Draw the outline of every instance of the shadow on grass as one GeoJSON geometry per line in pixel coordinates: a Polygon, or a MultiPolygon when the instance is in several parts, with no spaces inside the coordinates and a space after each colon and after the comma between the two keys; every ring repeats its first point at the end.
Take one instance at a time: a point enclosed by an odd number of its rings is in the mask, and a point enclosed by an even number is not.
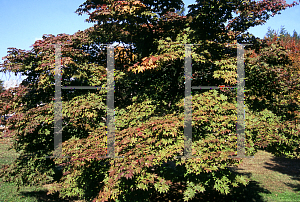
{"type": "Polygon", "coordinates": [[[297,185],[289,183],[285,183],[286,185],[292,188],[293,188],[294,192],[300,192],[300,181],[299,184],[295,184],[297,185]]]}
{"type": "Polygon", "coordinates": [[[270,159],[272,163],[266,162],[264,167],[267,169],[274,171],[279,172],[282,174],[284,174],[290,176],[292,180],[294,180],[298,182],[297,185],[289,183],[284,183],[288,186],[294,189],[295,192],[299,192],[300,190],[300,159],[291,159],[283,157],[273,157],[270,159]]]}
{"type": "Polygon", "coordinates": [[[25,197],[34,197],[39,202],[65,202],[76,201],[73,199],[63,199],[59,198],[59,193],[51,194],[52,195],[47,195],[47,190],[40,190],[38,191],[20,191],[20,195],[24,196],[25,197]]]}
{"type": "Polygon", "coordinates": [[[265,201],[260,194],[261,193],[272,194],[268,190],[263,188],[259,186],[258,182],[254,181],[250,181],[247,187],[242,186],[237,188],[234,188],[232,193],[227,195],[221,195],[218,193],[214,191],[212,191],[208,193],[203,196],[199,196],[197,200],[203,200],[208,202],[211,201],[211,202],[216,201],[230,201],[235,202],[233,201],[254,202],[263,202],[265,201]]]}

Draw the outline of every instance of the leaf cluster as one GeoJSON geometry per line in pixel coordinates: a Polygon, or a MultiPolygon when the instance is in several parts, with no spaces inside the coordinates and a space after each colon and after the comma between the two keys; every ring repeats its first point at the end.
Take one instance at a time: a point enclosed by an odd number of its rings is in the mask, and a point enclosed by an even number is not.
{"type": "Polygon", "coordinates": [[[21,73],[27,77],[18,88],[13,88],[1,94],[10,100],[6,103],[0,102],[0,114],[16,112],[8,122],[9,129],[4,134],[13,138],[14,142],[13,148],[20,152],[20,157],[10,166],[3,167],[0,174],[4,180],[15,181],[23,185],[52,183],[49,193],[59,192],[62,198],[77,197],[95,201],[122,200],[132,201],[131,197],[145,195],[145,200],[157,192],[166,193],[175,182],[183,182],[187,185],[183,195],[185,201],[192,199],[199,193],[212,188],[223,194],[229,194],[232,188],[249,183],[244,177],[231,173],[228,167],[238,165],[242,159],[233,159],[228,156],[236,154],[236,93],[226,89],[214,90],[203,90],[192,94],[193,129],[192,154],[201,158],[174,158],[183,155],[184,145],[184,68],[185,48],[183,44],[194,43],[200,46],[192,46],[193,70],[192,86],[235,85],[237,81],[236,66],[236,48],[227,45],[245,42],[254,44],[251,48],[246,48],[245,60],[246,84],[245,88],[246,102],[245,145],[246,155],[254,155],[258,148],[268,149],[278,155],[285,154],[291,157],[299,157],[299,139],[291,120],[296,117],[299,103],[293,106],[285,102],[293,97],[285,89],[291,86],[288,70],[297,59],[279,42],[258,39],[248,33],[244,33],[249,27],[261,24],[271,16],[288,7],[295,6],[279,2],[272,4],[265,2],[239,1],[229,5],[227,0],[206,2],[200,1],[190,7],[189,16],[181,16],[170,10],[180,9],[183,1],[132,1],[89,0],[83,3],[78,10],[78,14],[89,13],[89,22],[99,22],[89,29],[72,34],[45,35],[33,45],[30,51],[11,48],[0,67],[3,72],[21,73]],[[105,89],[91,90],[62,90],[62,105],[63,135],[62,142],[63,154],[71,159],[46,159],[45,156],[53,156],[54,130],[55,54],[54,43],[62,43],[62,86],[106,86],[107,47],[100,45],[115,42],[123,42],[129,46],[116,46],[114,51],[115,61],[115,156],[124,156],[124,158],[100,158],[107,154],[106,103],[106,93],[105,89]],[[231,11],[235,11],[239,16],[232,18],[231,11]],[[227,28],[223,24],[230,19],[227,28]],[[58,176],[57,166],[62,169],[58,176]],[[292,107],[294,114],[288,114],[292,107]],[[165,166],[171,162],[175,166],[165,166]]]}

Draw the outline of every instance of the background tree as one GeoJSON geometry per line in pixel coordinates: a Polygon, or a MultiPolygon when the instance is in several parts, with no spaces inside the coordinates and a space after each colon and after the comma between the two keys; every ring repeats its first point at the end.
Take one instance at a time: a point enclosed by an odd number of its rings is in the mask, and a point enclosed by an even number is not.
{"type": "Polygon", "coordinates": [[[270,40],[274,39],[276,31],[275,30],[270,28],[269,26],[268,29],[268,30],[266,34],[266,37],[272,39],[270,40]]]}
{"type": "MultiPolygon", "coordinates": [[[[4,81],[0,80],[0,91],[1,103],[3,101],[2,98],[1,94],[3,93],[5,89],[3,85],[3,82],[4,81]]],[[[3,118],[5,118],[3,116],[5,115],[1,114],[0,115],[0,119],[1,117],[0,121],[0,125],[5,125],[3,124],[2,124],[4,120],[3,118]]]]}
{"type": "MultiPolygon", "coordinates": [[[[254,96],[266,101],[271,100],[272,90],[277,95],[285,93],[279,84],[274,84],[278,77],[278,69],[291,63],[287,51],[275,44],[269,48],[267,43],[245,32],[250,27],[262,24],[280,11],[295,4],[242,1],[231,3],[227,1],[198,1],[191,7],[187,16],[180,16],[173,11],[183,6],[183,1],[100,1],[88,0],[77,9],[78,14],[89,13],[89,22],[98,22],[95,26],[71,35],[44,35],[42,40],[36,41],[31,50],[27,51],[13,48],[9,50],[2,67],[2,71],[20,72],[27,77],[18,88],[13,89],[15,95],[1,112],[16,111],[16,115],[9,122],[9,129],[5,134],[14,138],[14,147],[21,155],[12,166],[3,168],[1,174],[4,179],[16,181],[21,184],[53,183],[49,193],[59,191],[61,197],[76,196],[83,198],[104,201],[115,199],[131,201],[138,196],[142,200],[148,200],[155,194],[168,191],[173,183],[182,182],[187,186],[182,197],[186,200],[191,199],[198,193],[210,189],[214,189],[223,194],[227,194],[235,187],[248,184],[246,179],[229,171],[228,166],[236,166],[241,160],[227,157],[235,154],[236,140],[234,134],[236,130],[236,94],[228,90],[204,90],[193,93],[193,146],[192,155],[203,157],[196,159],[177,159],[173,157],[183,155],[184,113],[184,46],[177,44],[195,43],[201,45],[193,47],[193,86],[206,85],[236,85],[236,48],[225,45],[229,43],[252,43],[253,47],[247,48],[246,85],[247,94],[246,113],[246,155],[252,155],[259,149],[281,142],[290,132],[282,131],[281,114],[277,116],[266,102],[264,110],[256,110],[261,106],[253,101],[254,96]],[[116,136],[115,156],[125,156],[125,159],[101,159],[97,157],[106,155],[106,127],[103,118],[106,114],[106,92],[102,90],[80,90],[62,92],[63,114],[63,154],[72,159],[44,159],[53,154],[54,62],[55,57],[53,43],[62,42],[62,85],[73,86],[80,85],[101,86],[106,84],[106,49],[98,45],[104,43],[112,43],[116,41],[124,43],[129,48],[116,48],[115,80],[116,84],[115,102],[116,136]],[[56,177],[54,170],[57,165],[63,165],[61,176],[56,177]],[[163,165],[169,161],[176,163],[175,167],[163,165]],[[232,12],[236,12],[239,16],[232,18],[232,12]],[[37,106],[42,101],[45,106],[37,106]],[[223,25],[229,20],[228,26],[223,25]]],[[[284,141],[291,147],[296,141],[284,141]]]]}
{"type": "Polygon", "coordinates": [[[180,16],[184,16],[185,8],[186,7],[182,6],[181,9],[176,11],[176,15],[177,14],[180,16]]]}
{"type": "Polygon", "coordinates": [[[299,36],[295,30],[293,32],[293,37],[291,37],[297,40],[299,40],[300,38],[300,33],[299,36]]]}
{"type": "MultiPolygon", "coordinates": [[[[299,139],[298,135],[300,131],[299,123],[300,104],[300,94],[299,96],[300,81],[298,76],[300,72],[299,65],[299,48],[300,42],[294,29],[293,37],[288,33],[281,27],[282,30],[279,32],[271,31],[275,34],[267,40],[272,52],[274,55],[282,54],[282,49],[284,48],[290,61],[289,65],[285,66],[281,66],[277,71],[278,73],[278,79],[276,83],[281,88],[276,87],[276,89],[281,89],[282,93],[276,94],[274,98],[278,101],[268,102],[273,105],[273,112],[282,117],[281,119],[284,124],[281,130],[284,131],[287,140],[291,140],[291,142],[286,142],[283,144],[278,143],[274,145],[270,145],[267,149],[278,155],[294,156],[299,158],[299,139]],[[276,53],[275,46],[278,47],[279,52],[276,53]]],[[[260,101],[259,105],[263,108],[266,106],[262,106],[260,101]]]]}
{"type": "MultiPolygon", "coordinates": [[[[1,102],[3,107],[4,105],[4,109],[6,107],[6,103],[10,102],[9,101],[9,97],[8,99],[6,96],[10,91],[5,89],[4,86],[4,81],[0,80],[0,104],[1,102]]],[[[0,112],[0,125],[6,125],[5,116],[5,114],[1,114],[0,112]]]]}
{"type": "Polygon", "coordinates": [[[4,81],[2,80],[0,80],[0,93],[3,93],[5,90],[4,85],[4,81]]]}

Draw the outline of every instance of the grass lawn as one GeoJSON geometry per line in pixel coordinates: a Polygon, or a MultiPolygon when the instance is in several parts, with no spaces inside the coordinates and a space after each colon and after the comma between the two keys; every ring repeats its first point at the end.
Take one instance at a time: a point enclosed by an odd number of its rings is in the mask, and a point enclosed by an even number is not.
{"type": "MultiPolygon", "coordinates": [[[[47,196],[47,190],[46,188],[35,186],[37,187],[22,187],[18,190],[17,186],[13,183],[3,182],[1,179],[0,184],[1,191],[0,194],[0,202],[39,202],[46,201],[50,202],[63,201],[58,199],[57,196],[47,196]]],[[[12,150],[8,151],[8,147],[9,148],[11,144],[10,139],[4,138],[6,139],[0,139],[0,165],[2,168],[2,165],[12,163],[14,159],[18,158],[18,154],[12,150]]]]}
{"type": "MultiPolygon", "coordinates": [[[[255,158],[244,159],[242,164],[237,168],[232,168],[233,171],[249,176],[251,180],[249,185],[246,187],[235,188],[232,195],[224,196],[218,194],[213,191],[207,192],[204,194],[198,194],[197,196],[193,201],[240,201],[247,202],[272,201],[285,202],[300,201],[300,160],[293,160],[282,157],[275,157],[269,153],[264,151],[260,151],[253,157],[255,158]]],[[[40,202],[44,201],[51,202],[68,201],[66,200],[59,200],[58,195],[47,195],[47,189],[44,187],[21,187],[18,191],[16,184],[4,182],[1,179],[0,184],[1,189],[0,196],[0,202],[11,202],[15,201],[22,202],[40,202]]],[[[0,166],[11,163],[17,156],[17,153],[12,151],[7,151],[10,144],[10,139],[0,139],[0,166]]],[[[183,196],[181,188],[185,186],[178,184],[171,187],[172,192],[168,195],[164,194],[159,194],[152,199],[154,202],[165,201],[179,201],[178,199],[183,196]]]]}
{"type": "Polygon", "coordinates": [[[300,159],[289,159],[282,157],[276,157],[270,153],[265,151],[260,150],[253,158],[244,159],[241,165],[237,168],[232,168],[237,172],[250,176],[254,183],[255,181],[259,187],[263,189],[259,194],[263,201],[300,201],[300,159]]]}

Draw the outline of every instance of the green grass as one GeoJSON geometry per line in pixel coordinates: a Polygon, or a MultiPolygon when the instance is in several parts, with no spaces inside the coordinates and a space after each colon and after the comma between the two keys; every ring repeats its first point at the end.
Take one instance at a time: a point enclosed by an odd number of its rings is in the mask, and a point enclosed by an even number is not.
{"type": "MultiPolygon", "coordinates": [[[[276,157],[270,153],[265,151],[260,150],[255,155],[253,159],[244,159],[242,164],[237,168],[233,168],[233,170],[239,173],[247,175],[252,181],[257,183],[258,187],[262,188],[263,190],[257,192],[260,197],[260,201],[281,201],[279,202],[288,201],[300,201],[300,159],[289,159],[282,157],[276,157]]],[[[252,190],[255,190],[254,186],[252,190]]]]}
{"type": "Polygon", "coordinates": [[[1,189],[0,196],[1,202],[16,202],[14,201],[23,202],[35,202],[42,201],[38,199],[37,195],[31,194],[29,193],[41,193],[46,191],[47,190],[37,187],[29,187],[31,188],[22,187],[18,192],[17,190],[17,186],[13,183],[3,182],[5,183],[1,183],[1,189]]]}
{"type": "Polygon", "coordinates": [[[280,202],[286,201],[287,202],[298,202],[300,200],[299,196],[300,197],[299,193],[292,192],[290,191],[285,191],[287,192],[274,194],[268,195],[264,195],[262,196],[266,199],[265,200],[269,201],[280,202]]]}
{"type": "MultiPolygon", "coordinates": [[[[43,187],[39,186],[25,187],[27,186],[19,187],[19,191],[17,186],[15,183],[5,182],[4,183],[1,179],[0,184],[1,191],[0,194],[0,202],[36,202],[49,201],[47,202],[66,201],[64,200],[59,200],[59,199],[56,193],[56,195],[47,195],[47,189],[43,187]]],[[[10,143],[9,139],[0,139],[0,164],[1,168],[3,164],[10,164],[18,157],[18,153],[16,151],[7,149],[10,147],[10,143]]]]}
{"type": "MultiPolygon", "coordinates": [[[[0,201],[3,202],[9,202],[18,201],[23,202],[27,201],[28,202],[30,201],[35,202],[40,201],[34,196],[25,196],[21,193],[24,192],[32,192],[45,190],[38,187],[31,187],[29,188],[25,187],[21,187],[19,191],[17,191],[17,186],[15,183],[3,182],[1,180],[0,184],[1,188],[0,197],[0,201]]],[[[12,150],[8,151],[9,146],[8,141],[2,141],[0,145],[0,164],[1,166],[5,164],[11,164],[15,158],[16,159],[19,155],[14,151],[12,150]]]]}
{"type": "MultiPolygon", "coordinates": [[[[271,202],[300,201],[300,160],[293,160],[276,157],[269,153],[264,151],[259,151],[253,159],[244,159],[242,164],[237,168],[232,168],[233,171],[248,176],[251,180],[248,186],[235,188],[232,194],[227,196],[220,195],[212,190],[208,191],[203,194],[198,194],[193,201],[223,201],[264,202],[271,202]]],[[[21,187],[17,191],[17,187],[14,183],[4,182],[0,181],[1,192],[0,193],[0,202],[18,201],[22,202],[29,201],[27,202],[58,201],[72,201],[70,200],[60,200],[57,195],[47,195],[47,189],[43,187],[21,187]]],[[[12,150],[8,151],[9,145],[9,141],[0,138],[0,166],[11,163],[17,158],[18,154],[12,150]]],[[[168,194],[158,194],[151,200],[156,202],[163,201],[179,201],[178,199],[182,196],[182,192],[178,188],[175,186],[169,190],[172,192],[168,194]]]]}

